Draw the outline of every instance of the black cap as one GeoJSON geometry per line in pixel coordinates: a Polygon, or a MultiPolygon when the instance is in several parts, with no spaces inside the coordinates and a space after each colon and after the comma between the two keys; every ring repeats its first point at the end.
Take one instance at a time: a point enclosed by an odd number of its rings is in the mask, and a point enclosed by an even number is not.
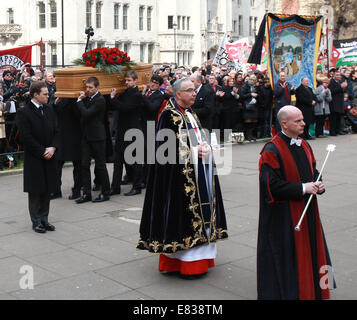
{"type": "Polygon", "coordinates": [[[12,72],[9,70],[5,70],[2,75],[3,78],[8,74],[10,73],[12,76],[12,72]]]}

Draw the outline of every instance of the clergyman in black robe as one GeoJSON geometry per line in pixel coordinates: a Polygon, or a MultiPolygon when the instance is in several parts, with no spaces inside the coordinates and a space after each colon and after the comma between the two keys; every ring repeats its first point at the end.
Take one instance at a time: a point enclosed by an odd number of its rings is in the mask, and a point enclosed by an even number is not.
{"type": "Polygon", "coordinates": [[[210,148],[203,150],[203,145],[208,146],[197,116],[189,107],[194,101],[196,95],[192,82],[188,79],[183,79],[175,82],[174,89],[175,98],[170,99],[160,117],[157,128],[155,152],[155,163],[149,166],[147,186],[140,228],[140,238],[136,248],[155,253],[160,253],[159,271],[174,272],[179,272],[184,275],[199,275],[207,272],[209,267],[213,267],[216,254],[215,241],[228,238],[225,213],[218,178],[214,173],[213,167],[212,152],[210,148]],[[158,154],[168,142],[159,137],[165,130],[172,133],[174,139],[173,144],[168,144],[168,155],[173,151],[173,161],[162,163],[159,159],[158,154]],[[202,161],[208,157],[208,163],[202,161]]]}

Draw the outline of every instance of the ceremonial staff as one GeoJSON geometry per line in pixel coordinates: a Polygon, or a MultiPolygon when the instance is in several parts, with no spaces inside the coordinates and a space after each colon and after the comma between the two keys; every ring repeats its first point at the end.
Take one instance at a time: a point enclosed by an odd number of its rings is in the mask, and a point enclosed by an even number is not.
{"type": "MultiPolygon", "coordinates": [[[[326,149],[328,152],[326,156],[320,172],[316,181],[317,182],[320,180],[322,173],[328,158],[330,153],[336,150],[336,145],[330,144],[328,144],[326,149]]],[[[297,231],[297,232],[301,230],[300,226],[308,208],[312,199],[313,195],[314,194],[311,194],[307,203],[303,211],[298,223],[295,227],[295,231],[297,231]]]]}

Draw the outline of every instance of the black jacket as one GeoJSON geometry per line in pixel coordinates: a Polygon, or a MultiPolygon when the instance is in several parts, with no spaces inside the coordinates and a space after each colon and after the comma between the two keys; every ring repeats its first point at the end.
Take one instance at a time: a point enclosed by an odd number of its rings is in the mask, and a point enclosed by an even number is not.
{"type": "Polygon", "coordinates": [[[116,150],[125,148],[131,142],[125,142],[124,139],[125,132],[130,129],[137,129],[142,130],[142,118],[143,98],[141,93],[137,87],[126,89],[124,93],[121,94],[117,97],[111,99],[110,104],[111,109],[118,111],[118,118],[116,140],[116,150]]]}
{"type": "Polygon", "coordinates": [[[50,160],[46,160],[43,155],[47,147],[54,147],[59,149],[59,139],[56,116],[51,106],[44,105],[43,115],[31,101],[28,104],[18,110],[17,115],[17,119],[20,136],[24,149],[24,192],[41,193],[58,191],[56,172],[56,164],[55,157],[58,150],[50,160]]]}
{"type": "Polygon", "coordinates": [[[156,90],[148,97],[145,95],[143,95],[143,105],[142,114],[143,126],[146,126],[145,122],[148,121],[157,121],[157,119],[158,113],[162,104],[164,100],[164,95],[160,90],[156,90]]]}
{"type": "Polygon", "coordinates": [[[275,106],[276,110],[278,110],[284,106],[289,105],[291,105],[291,95],[295,94],[295,90],[291,89],[291,87],[292,87],[290,83],[287,84],[287,87],[289,99],[286,98],[285,90],[283,86],[278,81],[274,86],[274,90],[275,102],[275,106]]]}
{"type": "Polygon", "coordinates": [[[331,92],[332,97],[332,101],[330,103],[330,112],[333,112],[343,114],[344,112],[344,90],[341,86],[341,84],[334,79],[331,79],[329,86],[328,86],[331,92]]]}
{"type": "Polygon", "coordinates": [[[104,97],[99,91],[93,98],[92,100],[88,97],[81,101],[77,101],[77,106],[79,110],[81,117],[80,121],[82,130],[82,136],[88,141],[97,141],[106,140],[106,134],[104,122],[105,118],[106,107],[106,103],[104,97]]]}
{"type": "Polygon", "coordinates": [[[58,151],[56,156],[57,160],[67,161],[80,160],[81,158],[81,142],[82,134],[80,122],[80,113],[76,105],[76,99],[72,99],[66,98],[56,104],[52,104],[57,116],[59,133],[60,139],[60,147],[58,151]]]}
{"type": "Polygon", "coordinates": [[[213,91],[210,87],[206,85],[202,85],[202,86],[197,94],[195,101],[195,103],[191,106],[192,110],[196,113],[200,121],[203,128],[208,129],[210,130],[212,126],[212,118],[211,116],[214,108],[215,102],[215,96],[213,91]]]}
{"type": "Polygon", "coordinates": [[[302,111],[304,118],[305,122],[310,123],[313,121],[313,109],[312,102],[314,101],[318,102],[316,95],[315,95],[310,87],[305,87],[301,84],[296,90],[296,107],[297,107],[302,111]]]}

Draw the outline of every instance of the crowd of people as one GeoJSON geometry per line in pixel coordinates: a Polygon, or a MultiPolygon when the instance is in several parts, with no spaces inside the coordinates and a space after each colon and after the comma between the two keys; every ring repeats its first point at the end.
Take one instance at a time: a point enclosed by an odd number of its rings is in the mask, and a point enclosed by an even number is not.
{"type": "Polygon", "coordinates": [[[44,72],[38,69],[33,69],[30,64],[26,64],[19,70],[12,71],[10,70],[5,70],[0,76],[0,170],[7,167],[13,167],[16,163],[16,159],[9,155],[14,152],[22,151],[22,146],[18,135],[18,131],[16,123],[16,111],[30,101],[30,96],[29,91],[31,84],[35,81],[44,81],[50,93],[49,103],[53,103],[54,95],[56,89],[54,73],[48,71],[44,72]]]}

